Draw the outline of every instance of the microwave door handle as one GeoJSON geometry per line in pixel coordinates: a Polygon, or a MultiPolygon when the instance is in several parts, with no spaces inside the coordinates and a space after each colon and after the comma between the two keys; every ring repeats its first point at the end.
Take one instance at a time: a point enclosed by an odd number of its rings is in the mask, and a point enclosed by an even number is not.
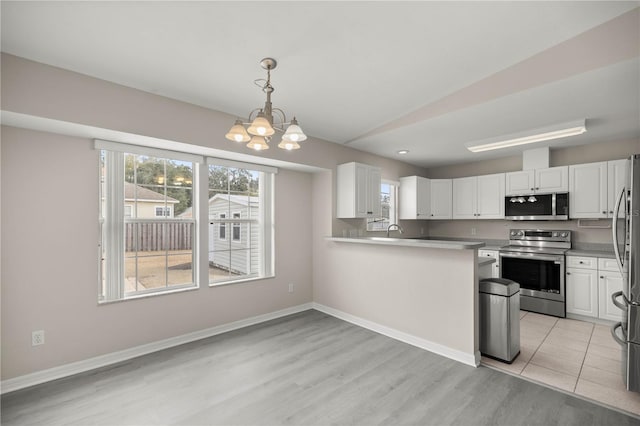
{"type": "Polygon", "coordinates": [[[617,224],[619,212],[621,205],[622,200],[624,196],[626,188],[623,188],[620,193],[616,202],[613,214],[612,221],[612,234],[614,251],[617,264],[619,269],[622,274],[623,272],[623,264],[619,249],[618,247],[617,224]]]}

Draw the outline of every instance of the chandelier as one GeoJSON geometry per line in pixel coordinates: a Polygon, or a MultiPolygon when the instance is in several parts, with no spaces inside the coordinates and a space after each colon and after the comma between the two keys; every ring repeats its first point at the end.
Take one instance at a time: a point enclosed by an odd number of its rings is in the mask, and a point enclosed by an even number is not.
{"type": "Polygon", "coordinates": [[[272,107],[271,94],[274,90],[270,80],[270,71],[276,68],[277,64],[276,60],[272,58],[264,58],[260,63],[263,68],[267,70],[267,79],[258,79],[253,82],[259,86],[266,95],[266,100],[263,108],[257,108],[250,112],[247,122],[237,119],[225,137],[230,140],[239,143],[248,142],[246,147],[259,151],[269,149],[269,143],[276,131],[283,132],[281,140],[277,147],[288,150],[293,150],[301,148],[298,143],[307,139],[294,116],[291,121],[287,122],[285,114],[281,109],[272,107]]]}

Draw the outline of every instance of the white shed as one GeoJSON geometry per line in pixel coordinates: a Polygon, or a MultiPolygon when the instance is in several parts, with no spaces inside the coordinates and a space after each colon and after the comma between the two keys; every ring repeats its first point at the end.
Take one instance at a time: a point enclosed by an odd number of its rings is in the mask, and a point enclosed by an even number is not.
{"type": "Polygon", "coordinates": [[[260,244],[260,233],[258,232],[260,213],[259,197],[240,195],[217,194],[209,200],[209,252],[208,257],[210,265],[234,274],[243,275],[258,273],[260,269],[260,258],[259,254],[260,244]]]}

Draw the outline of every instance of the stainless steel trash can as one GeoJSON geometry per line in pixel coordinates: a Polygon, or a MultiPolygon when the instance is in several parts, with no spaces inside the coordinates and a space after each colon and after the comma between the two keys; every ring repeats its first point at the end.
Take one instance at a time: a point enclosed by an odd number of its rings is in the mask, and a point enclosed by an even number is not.
{"type": "Polygon", "coordinates": [[[520,352],[520,287],[518,283],[511,280],[500,278],[489,278],[480,280],[479,287],[480,344],[480,352],[484,355],[510,363],[515,359],[520,352]]]}

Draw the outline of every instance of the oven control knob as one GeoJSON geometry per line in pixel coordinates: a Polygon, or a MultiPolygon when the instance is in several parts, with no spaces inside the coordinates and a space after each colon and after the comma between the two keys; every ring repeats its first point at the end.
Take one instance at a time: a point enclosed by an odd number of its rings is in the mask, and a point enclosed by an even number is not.
{"type": "Polygon", "coordinates": [[[554,237],[558,237],[559,233],[558,235],[558,232],[553,232],[552,236],[554,237]]]}
{"type": "Polygon", "coordinates": [[[519,236],[523,236],[524,234],[524,232],[522,231],[518,231],[517,234],[519,236]]]}
{"type": "Polygon", "coordinates": [[[516,236],[517,234],[517,232],[515,231],[511,231],[510,234],[512,236],[516,236]]]}
{"type": "Polygon", "coordinates": [[[562,234],[561,232],[561,237],[564,238],[565,238],[569,235],[565,232],[563,232],[562,234]]]}

